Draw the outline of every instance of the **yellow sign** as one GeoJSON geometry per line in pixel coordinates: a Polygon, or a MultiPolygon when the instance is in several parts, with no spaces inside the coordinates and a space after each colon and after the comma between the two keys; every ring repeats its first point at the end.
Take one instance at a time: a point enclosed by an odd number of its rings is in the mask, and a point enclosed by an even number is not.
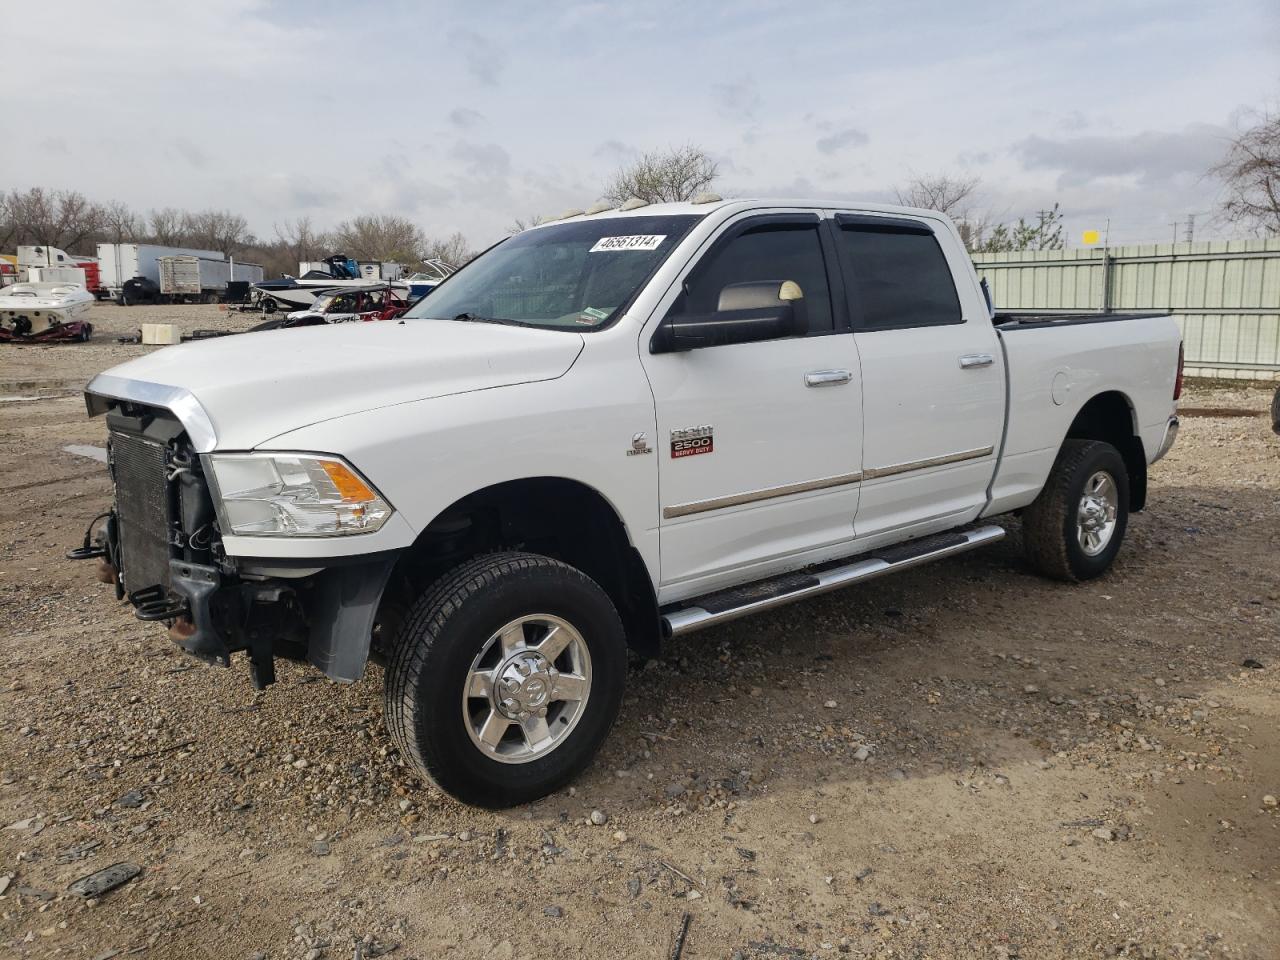
{"type": "Polygon", "coordinates": [[[1100,242],[1100,233],[1096,230],[1084,230],[1082,237],[1083,243],[1086,245],[1094,245],[1100,242]]]}

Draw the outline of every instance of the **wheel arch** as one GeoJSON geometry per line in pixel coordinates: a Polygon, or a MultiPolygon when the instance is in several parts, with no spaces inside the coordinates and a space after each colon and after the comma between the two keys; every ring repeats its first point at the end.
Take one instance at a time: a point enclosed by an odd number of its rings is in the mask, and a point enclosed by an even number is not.
{"type": "Polygon", "coordinates": [[[1119,390],[1109,390],[1096,393],[1078,411],[1068,428],[1065,439],[1086,439],[1108,442],[1119,451],[1129,474],[1129,507],[1131,512],[1139,512],[1144,508],[1147,494],[1147,459],[1139,431],[1135,406],[1130,397],[1119,390]]]}
{"type": "Polygon", "coordinates": [[[520,550],[552,556],[578,569],[597,582],[614,603],[626,631],[628,645],[644,658],[660,653],[661,632],[656,593],[647,566],[635,546],[617,509],[600,491],[580,481],[558,476],[535,476],[504,481],[467,494],[439,511],[398,559],[384,605],[404,605],[405,591],[418,592],[456,565],[481,554],[506,550],[520,550]]]}

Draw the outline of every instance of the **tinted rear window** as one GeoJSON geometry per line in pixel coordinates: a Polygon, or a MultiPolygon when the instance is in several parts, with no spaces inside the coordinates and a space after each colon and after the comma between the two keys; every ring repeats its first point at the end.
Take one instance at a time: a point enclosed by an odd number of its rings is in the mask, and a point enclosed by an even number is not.
{"type": "Polygon", "coordinates": [[[932,233],[904,232],[872,227],[846,227],[838,231],[841,253],[852,282],[851,303],[856,326],[866,329],[953,324],[964,322],[953,279],[942,251],[932,233]]]}

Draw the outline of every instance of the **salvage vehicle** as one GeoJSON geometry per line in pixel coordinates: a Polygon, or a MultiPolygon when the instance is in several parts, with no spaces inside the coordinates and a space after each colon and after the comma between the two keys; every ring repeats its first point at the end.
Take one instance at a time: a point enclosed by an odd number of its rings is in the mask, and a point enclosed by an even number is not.
{"type": "Polygon", "coordinates": [[[1102,576],[1117,558],[1131,513],[1146,505],[1148,470],[1175,442],[1182,359],[1179,331],[1169,315],[1012,316],[994,313],[953,223],[938,212],[877,205],[701,199],[572,215],[523,231],[471,261],[394,323],[329,325],[169,347],[99,374],[85,388],[89,414],[105,414],[115,505],[72,555],[99,558],[99,576],[189,653],[223,665],[244,650],[257,685],[274,679],[274,657],[306,660],[338,682],[361,678],[368,658],[383,661],[386,725],[406,761],[456,799],[494,808],[528,801],[558,789],[588,765],[620,711],[629,650],[653,658],[665,640],[996,542],[1006,534],[997,517],[1020,511],[1026,561],[1038,573],[1069,582],[1102,576]]]}
{"type": "Polygon", "coordinates": [[[398,318],[410,308],[410,302],[397,296],[395,290],[385,283],[377,283],[356,289],[329,290],[318,295],[310,308],[291,312],[282,317],[269,319],[251,328],[251,332],[276,329],[287,329],[328,324],[380,321],[398,318]]]}

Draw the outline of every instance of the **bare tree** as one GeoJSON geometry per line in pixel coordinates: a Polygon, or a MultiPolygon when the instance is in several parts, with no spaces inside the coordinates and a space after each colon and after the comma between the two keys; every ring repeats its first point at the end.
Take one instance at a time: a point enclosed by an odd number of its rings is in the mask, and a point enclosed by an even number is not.
{"type": "Polygon", "coordinates": [[[448,237],[441,239],[427,239],[423,246],[421,259],[440,259],[454,266],[462,266],[475,256],[467,240],[461,232],[456,232],[448,237]]]}
{"type": "Polygon", "coordinates": [[[508,229],[511,234],[518,234],[545,221],[546,217],[536,214],[526,218],[515,218],[508,229]]]}
{"type": "Polygon", "coordinates": [[[313,227],[310,217],[302,216],[281,226],[277,224],[274,228],[277,240],[276,245],[284,248],[294,265],[289,267],[291,271],[297,263],[318,259],[332,244],[331,240],[324,234],[313,227]]]}
{"type": "Polygon", "coordinates": [[[48,191],[38,187],[23,192],[15,191],[9,195],[10,214],[16,225],[16,242],[56,247],[68,250],[81,245],[99,232],[103,219],[102,208],[75,191],[48,191]]]}
{"type": "Polygon", "coordinates": [[[421,229],[411,221],[394,215],[361,215],[339,224],[334,231],[333,240],[344,254],[359,260],[395,261],[411,264],[422,260],[427,244],[421,229]]]}
{"type": "Polygon", "coordinates": [[[167,246],[180,246],[187,242],[189,231],[189,215],[173,207],[166,207],[151,210],[148,216],[148,223],[151,242],[167,246]]]}
{"type": "Polygon", "coordinates": [[[719,174],[719,165],[703,150],[691,143],[662,152],[646,153],[634,162],[618,169],[603,191],[603,199],[615,203],[621,203],[633,197],[652,203],[686,201],[709,189],[719,174]]]}
{"type": "Polygon", "coordinates": [[[1221,217],[1226,221],[1265,235],[1280,234],[1280,114],[1262,114],[1255,125],[1242,133],[1231,143],[1224,158],[1209,171],[1210,175],[1222,180],[1226,188],[1226,196],[1220,207],[1221,217]]]}
{"type": "Polygon", "coordinates": [[[242,215],[223,210],[207,210],[186,216],[189,242],[200,248],[218,251],[230,257],[247,244],[254,241],[246,220],[242,215]]]}
{"type": "Polygon", "coordinates": [[[136,242],[141,239],[145,232],[145,228],[141,219],[128,205],[120,201],[112,201],[102,207],[102,235],[105,240],[116,243],[125,243],[136,242]]]}
{"type": "Polygon", "coordinates": [[[0,249],[10,249],[15,245],[20,228],[16,215],[16,210],[9,192],[0,192],[0,249]]]}
{"type": "Polygon", "coordinates": [[[955,223],[967,247],[974,250],[991,228],[990,214],[976,214],[973,205],[981,180],[976,176],[953,176],[945,174],[913,175],[904,188],[894,188],[897,199],[901,205],[940,211],[950,217],[955,223]]]}
{"type": "Polygon", "coordinates": [[[980,182],[978,177],[955,177],[944,174],[913,175],[904,188],[895,188],[898,203],[907,206],[939,211],[955,219],[965,219],[980,182]]]}

